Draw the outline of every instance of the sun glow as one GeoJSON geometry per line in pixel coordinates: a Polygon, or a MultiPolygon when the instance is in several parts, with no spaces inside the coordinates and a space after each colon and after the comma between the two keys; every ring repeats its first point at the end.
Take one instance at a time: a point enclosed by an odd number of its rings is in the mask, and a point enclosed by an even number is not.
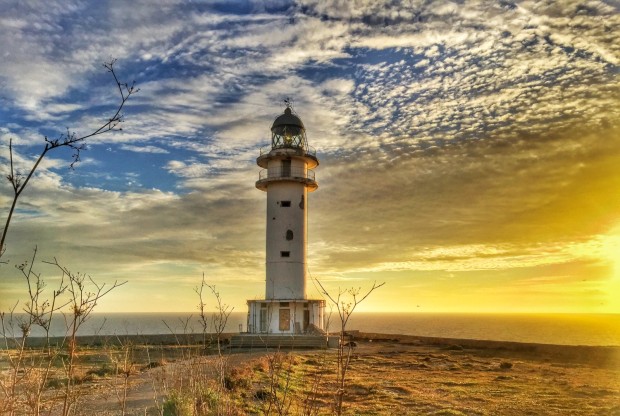
{"type": "Polygon", "coordinates": [[[613,313],[620,313],[620,227],[616,227],[610,235],[606,236],[603,240],[603,254],[606,260],[611,263],[611,272],[609,279],[607,291],[608,299],[607,311],[613,313]]]}

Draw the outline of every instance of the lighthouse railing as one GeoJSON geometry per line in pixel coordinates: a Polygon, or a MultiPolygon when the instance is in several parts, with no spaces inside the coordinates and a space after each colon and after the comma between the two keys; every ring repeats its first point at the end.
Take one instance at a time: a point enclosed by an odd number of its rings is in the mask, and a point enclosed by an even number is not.
{"type": "Polygon", "coordinates": [[[275,149],[294,149],[298,152],[300,156],[305,156],[307,155],[316,158],[316,150],[314,147],[307,145],[303,147],[294,146],[289,144],[279,144],[275,146],[268,145],[270,146],[265,146],[261,147],[260,152],[260,156],[267,154],[275,149]]]}
{"type": "Polygon", "coordinates": [[[308,169],[309,170],[299,168],[289,167],[285,169],[279,168],[264,169],[259,172],[259,180],[273,179],[286,178],[299,179],[310,180],[315,181],[315,171],[308,169]]]}

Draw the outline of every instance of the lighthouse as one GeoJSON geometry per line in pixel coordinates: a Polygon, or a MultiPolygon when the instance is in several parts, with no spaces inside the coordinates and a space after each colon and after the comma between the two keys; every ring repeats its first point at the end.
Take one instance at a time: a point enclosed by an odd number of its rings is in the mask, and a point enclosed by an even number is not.
{"type": "Polygon", "coordinates": [[[248,311],[247,332],[251,334],[278,335],[324,334],[324,315],[325,301],[321,299],[307,299],[307,254],[308,194],[318,189],[314,170],[319,164],[315,150],[308,145],[305,128],[301,119],[293,111],[289,102],[283,112],[275,119],[271,127],[271,144],[262,149],[256,161],[261,170],[255,187],[266,193],[266,245],[265,290],[264,300],[248,300],[248,311]]]}

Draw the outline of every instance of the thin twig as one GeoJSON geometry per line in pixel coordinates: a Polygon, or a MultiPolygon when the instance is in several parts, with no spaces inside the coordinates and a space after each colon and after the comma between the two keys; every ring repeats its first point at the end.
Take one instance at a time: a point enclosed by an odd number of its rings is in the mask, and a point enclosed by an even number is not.
{"type": "Polygon", "coordinates": [[[0,240],[0,259],[6,250],[5,244],[9,227],[19,198],[42,161],[49,151],[62,147],[68,147],[74,150],[71,163],[69,168],[73,169],[76,163],[80,161],[80,152],[85,149],[84,141],[88,138],[116,130],[123,130],[119,126],[123,121],[123,116],[121,113],[127,101],[131,96],[139,91],[135,86],[135,80],[131,85],[127,83],[121,83],[118,79],[114,67],[116,60],[114,59],[102,65],[112,74],[119,91],[120,98],[120,102],[113,116],[109,118],[99,127],[93,131],[84,135],[79,136],[67,128],[66,133],[62,133],[57,139],[50,139],[46,136],[44,137],[45,145],[39,156],[24,179],[20,173],[15,170],[13,158],[13,150],[12,139],[9,140],[10,173],[6,178],[11,183],[14,193],[12,201],[2,233],[0,240]]]}

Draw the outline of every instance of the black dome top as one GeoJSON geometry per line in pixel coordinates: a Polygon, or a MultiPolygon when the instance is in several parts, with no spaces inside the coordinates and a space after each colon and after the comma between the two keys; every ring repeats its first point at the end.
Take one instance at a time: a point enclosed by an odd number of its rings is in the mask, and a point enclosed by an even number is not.
{"type": "Polygon", "coordinates": [[[282,115],[278,116],[275,120],[272,126],[272,130],[277,127],[282,126],[296,126],[305,130],[305,128],[300,118],[292,113],[291,108],[287,107],[282,115]]]}

